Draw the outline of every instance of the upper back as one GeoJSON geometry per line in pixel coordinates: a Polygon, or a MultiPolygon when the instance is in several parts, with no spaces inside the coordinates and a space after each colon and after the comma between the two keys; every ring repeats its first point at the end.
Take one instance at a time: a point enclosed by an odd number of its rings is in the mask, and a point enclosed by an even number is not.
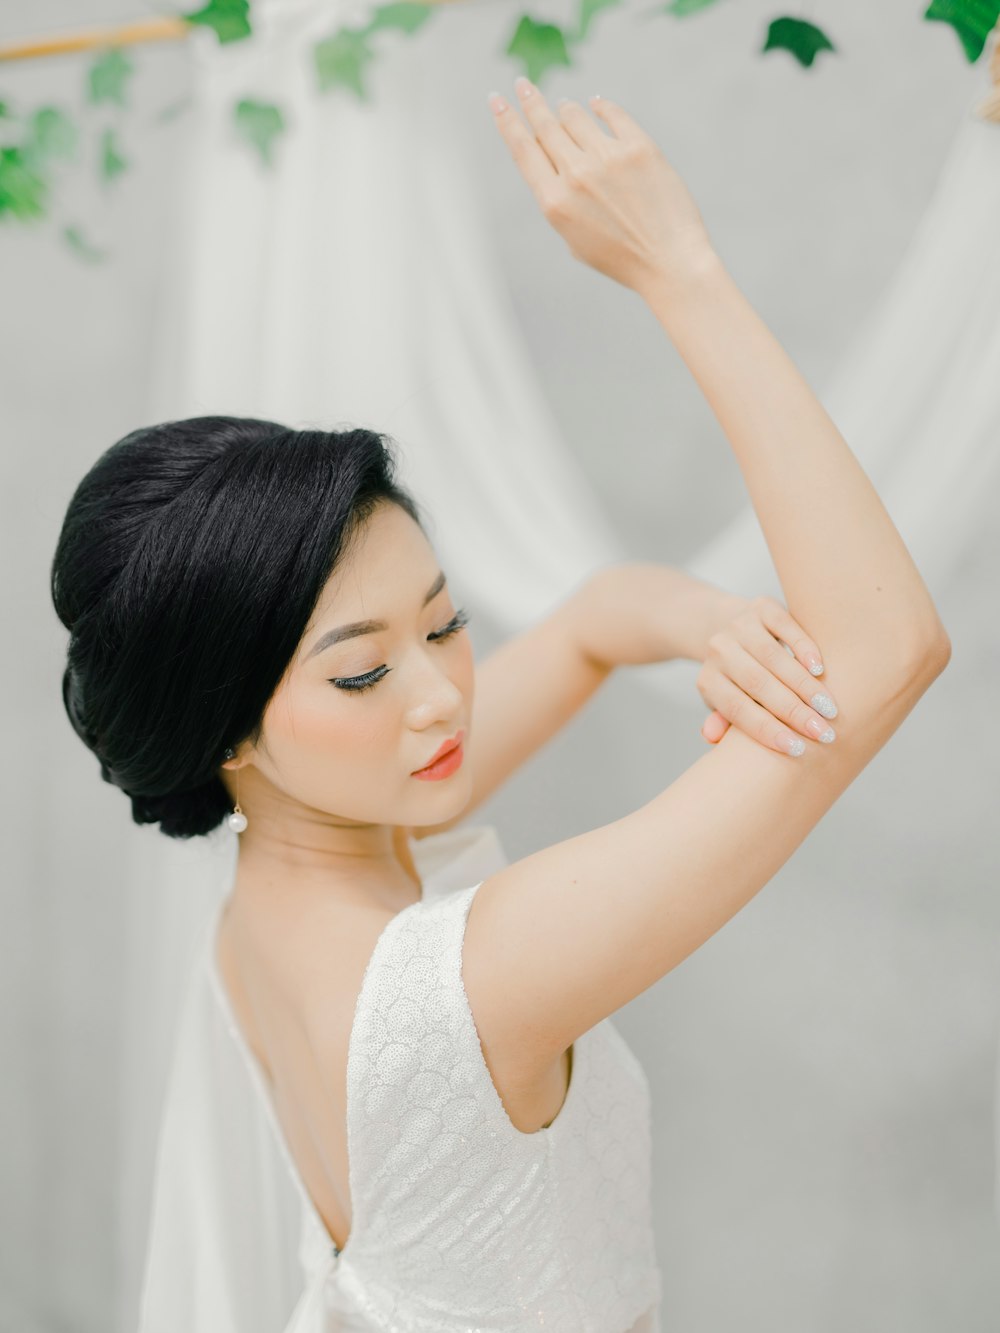
{"type": "MultiPolygon", "coordinates": [[[[396,915],[373,904],[348,906],[314,901],[291,910],[287,894],[279,906],[256,913],[243,899],[226,903],[216,928],[214,962],[245,1043],[267,1081],[277,1117],[304,1184],[334,1244],[343,1249],[352,1227],[352,1212],[347,1135],[348,1105],[347,1069],[351,1038],[360,1007],[362,984],[382,934],[396,915]]],[[[500,1101],[513,1124],[528,1133],[555,1118],[565,1098],[571,1061],[569,1051],[544,1069],[515,1050],[498,1050],[487,1024],[478,1029],[484,1057],[500,1101]]],[[[473,871],[495,868],[505,862],[492,827],[450,832],[427,840],[414,850],[428,877],[422,902],[428,906],[473,871]]],[[[384,988],[392,967],[383,962],[380,981],[369,987],[364,1006],[385,1004],[384,988]]]]}
{"type": "Polygon", "coordinates": [[[389,915],[373,909],[370,913],[341,912],[336,938],[323,940],[305,919],[287,924],[282,934],[271,933],[265,949],[243,921],[235,930],[232,913],[223,913],[216,936],[215,963],[240,1032],[267,1082],[278,1122],[305,1188],[335,1245],[344,1246],[351,1222],[346,1133],[346,1061],[353,1008],[368,957],[389,915]]]}

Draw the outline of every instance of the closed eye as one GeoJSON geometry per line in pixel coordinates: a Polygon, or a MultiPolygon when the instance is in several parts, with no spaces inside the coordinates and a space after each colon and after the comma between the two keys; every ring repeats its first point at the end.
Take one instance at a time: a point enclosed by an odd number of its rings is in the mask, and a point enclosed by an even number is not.
{"type": "MultiPolygon", "coordinates": [[[[372,688],[393,669],[383,665],[363,675],[351,678],[329,678],[334,685],[343,690],[359,692],[372,688]]],[[[449,638],[467,625],[469,621],[469,614],[463,609],[459,609],[451,621],[440,630],[432,633],[427,637],[432,641],[440,642],[449,638]]]]}
{"type": "Polygon", "coordinates": [[[467,625],[469,620],[469,615],[463,609],[459,609],[454,616],[442,630],[435,632],[428,636],[432,640],[440,640],[449,637],[467,625]]]}

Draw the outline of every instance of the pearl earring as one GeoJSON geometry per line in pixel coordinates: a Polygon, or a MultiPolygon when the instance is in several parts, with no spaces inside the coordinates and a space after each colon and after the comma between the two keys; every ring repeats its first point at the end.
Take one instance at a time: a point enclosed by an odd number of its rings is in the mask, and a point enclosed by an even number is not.
{"type": "MultiPolygon", "coordinates": [[[[230,829],[238,833],[245,830],[248,823],[246,815],[241,810],[238,798],[239,772],[237,768],[237,797],[233,811],[227,815],[226,821],[230,829]]],[[[235,752],[230,748],[225,751],[225,758],[230,759],[235,757],[235,752]]]]}

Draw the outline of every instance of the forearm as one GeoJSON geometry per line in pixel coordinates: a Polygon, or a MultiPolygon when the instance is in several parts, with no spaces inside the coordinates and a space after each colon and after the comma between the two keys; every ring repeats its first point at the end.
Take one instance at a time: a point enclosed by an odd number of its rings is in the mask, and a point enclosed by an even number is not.
{"type": "Polygon", "coordinates": [[[586,656],[607,670],[620,666],[646,664],[680,658],[702,661],[706,655],[708,638],[744,609],[747,599],[712,586],[675,567],[655,563],[627,562],[601,568],[580,588],[573,605],[577,639],[586,656]]]}
{"type": "Polygon", "coordinates": [[[652,277],[641,293],[686,363],[730,441],[773,559],[789,612],[805,626],[834,661],[844,649],[853,655],[863,652],[868,661],[904,665],[933,653],[947,639],[932,599],[904,543],[858,461],[800,373],[717,258],[709,255],[701,269],[682,289],[652,277]]]}

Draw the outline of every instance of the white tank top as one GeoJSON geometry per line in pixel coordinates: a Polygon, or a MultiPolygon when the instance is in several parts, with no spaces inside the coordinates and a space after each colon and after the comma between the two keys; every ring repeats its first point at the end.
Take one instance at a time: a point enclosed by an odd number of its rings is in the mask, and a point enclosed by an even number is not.
{"type": "Polygon", "coordinates": [[[338,1252],[304,1186],[280,1129],[265,1077],[236,1023],[213,958],[220,903],[203,938],[180,1026],[160,1141],[139,1333],[428,1333],[658,1333],[662,1286],[651,1223],[651,1139],[649,1086],[642,1067],[608,1018],[575,1041],[568,1092],[555,1120],[535,1133],[523,1133],[508,1118],[485,1062],[460,972],[468,908],[483,879],[461,883],[472,867],[489,875],[506,863],[490,826],[435,835],[412,845],[424,896],[390,919],[375,942],[357,999],[347,1058],[347,1129],[352,1222],[345,1248],[338,1252]]]}

